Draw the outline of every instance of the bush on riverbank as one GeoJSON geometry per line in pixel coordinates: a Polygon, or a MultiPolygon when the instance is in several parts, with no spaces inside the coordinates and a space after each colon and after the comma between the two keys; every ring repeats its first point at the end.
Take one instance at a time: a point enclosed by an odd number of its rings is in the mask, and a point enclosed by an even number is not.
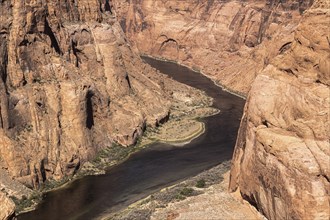
{"type": "Polygon", "coordinates": [[[25,196],[22,197],[22,199],[19,199],[14,196],[9,197],[13,200],[13,201],[15,204],[15,211],[16,213],[20,213],[34,208],[36,204],[40,203],[40,202],[42,199],[42,194],[38,192],[35,192],[28,198],[25,196]]]}
{"type": "Polygon", "coordinates": [[[198,188],[204,188],[206,184],[204,179],[201,179],[197,181],[196,186],[198,188]]]}

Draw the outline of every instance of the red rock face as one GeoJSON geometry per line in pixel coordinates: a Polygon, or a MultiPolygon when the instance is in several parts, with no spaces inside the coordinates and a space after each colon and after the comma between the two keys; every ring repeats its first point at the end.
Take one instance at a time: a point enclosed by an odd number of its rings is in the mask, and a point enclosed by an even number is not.
{"type": "Polygon", "coordinates": [[[272,65],[267,66],[256,79],[249,94],[237,142],[232,164],[230,188],[233,191],[239,190],[244,198],[256,205],[260,211],[270,219],[329,219],[330,162],[330,143],[329,104],[330,96],[329,51],[329,3],[324,1],[316,1],[311,9],[304,13],[303,19],[296,29],[293,42],[287,50],[272,61],[272,65]]]}
{"type": "MultiPolygon", "coordinates": [[[[155,1],[147,0],[123,1],[119,0],[107,1],[29,1],[5,0],[0,2],[0,166],[14,178],[31,187],[37,187],[47,179],[59,179],[74,172],[85,161],[93,157],[97,151],[116,142],[126,145],[134,143],[147,124],[152,125],[167,116],[170,103],[169,91],[164,91],[164,86],[174,82],[158,74],[142,62],[126,40],[122,26],[128,37],[142,53],[174,60],[199,70],[231,89],[245,94],[249,93],[233,159],[230,186],[231,191],[239,190],[243,197],[252,203],[270,219],[329,219],[330,170],[329,91],[330,80],[329,63],[329,2],[324,0],[311,1],[264,1],[203,1],[191,0],[177,1],[169,0],[155,1]]],[[[4,213],[12,214],[13,204],[0,192],[0,203],[5,200],[4,213]]]]}
{"type": "Polygon", "coordinates": [[[177,61],[181,63],[202,71],[207,75],[233,90],[246,94],[257,74],[271,62],[272,58],[283,52],[288,44],[293,41],[293,32],[300,20],[302,13],[311,5],[312,1],[265,1],[201,1],[193,0],[175,1],[171,0],[159,1],[145,0],[143,1],[113,1],[117,14],[121,19],[121,23],[129,39],[134,42],[142,53],[177,61]]]}
{"type": "Polygon", "coordinates": [[[269,219],[329,219],[330,161],[329,126],[330,99],[329,32],[329,2],[321,0],[315,1],[183,1],[146,1],[114,1],[117,9],[117,15],[122,18],[122,24],[128,37],[135,43],[142,53],[174,60],[194,68],[202,70],[205,74],[231,89],[244,93],[249,92],[236,146],[231,173],[230,190],[240,192],[244,198],[253,204],[269,219]]]}
{"type": "Polygon", "coordinates": [[[0,7],[0,165],[14,178],[31,187],[37,187],[47,179],[59,179],[74,172],[85,161],[92,158],[97,151],[116,142],[125,146],[133,144],[142,133],[146,125],[154,126],[157,122],[168,116],[169,104],[169,97],[160,84],[168,84],[170,80],[157,74],[155,70],[143,63],[137,54],[132,51],[119,24],[113,16],[108,1],[95,1],[27,1],[1,1],[0,7]]]}

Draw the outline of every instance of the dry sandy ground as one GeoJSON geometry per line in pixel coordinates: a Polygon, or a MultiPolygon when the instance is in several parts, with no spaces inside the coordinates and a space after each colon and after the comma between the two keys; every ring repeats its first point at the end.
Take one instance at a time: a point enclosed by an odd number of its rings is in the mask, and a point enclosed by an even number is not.
{"type": "Polygon", "coordinates": [[[214,167],[184,181],[163,189],[141,200],[118,212],[103,216],[99,219],[124,220],[144,220],[148,219],[155,220],[221,220],[266,220],[263,216],[257,212],[255,208],[241,198],[240,195],[233,194],[228,192],[230,161],[226,161],[221,164],[214,167]],[[205,185],[201,187],[197,183],[203,180],[205,185]]]}
{"type": "Polygon", "coordinates": [[[219,184],[216,184],[207,188],[203,194],[191,197],[189,197],[185,200],[171,203],[165,208],[161,208],[157,209],[151,216],[151,220],[167,219],[168,220],[200,220],[204,219],[211,220],[217,220],[222,219],[226,220],[249,219],[264,219],[256,210],[247,203],[242,200],[236,195],[228,193],[229,171],[224,176],[224,181],[219,184]]]}
{"type": "Polygon", "coordinates": [[[220,112],[219,110],[212,107],[213,99],[209,97],[202,91],[197,91],[194,95],[190,96],[182,92],[174,92],[173,95],[176,99],[181,101],[175,102],[171,108],[171,115],[169,119],[166,123],[162,124],[158,127],[154,128],[150,128],[141,139],[140,146],[148,145],[154,142],[162,142],[174,144],[179,145],[183,145],[190,142],[193,139],[204,133],[205,130],[204,123],[199,121],[198,119],[207,117],[216,114],[220,112]]]}

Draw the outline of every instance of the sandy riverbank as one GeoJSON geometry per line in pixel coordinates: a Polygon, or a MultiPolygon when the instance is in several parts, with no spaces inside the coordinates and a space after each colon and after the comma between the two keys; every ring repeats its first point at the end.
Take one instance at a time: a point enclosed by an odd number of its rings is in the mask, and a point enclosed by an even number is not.
{"type": "Polygon", "coordinates": [[[193,95],[178,90],[172,94],[177,101],[172,104],[170,111],[171,112],[168,121],[156,127],[148,127],[141,138],[140,138],[135,146],[124,147],[116,145],[112,146],[101,151],[92,162],[85,163],[80,171],[79,170],[78,176],[104,174],[104,170],[123,162],[129,158],[129,156],[147,147],[156,142],[168,143],[175,146],[182,146],[187,144],[205,132],[205,124],[200,119],[214,115],[219,113],[221,111],[212,107],[213,99],[205,94],[205,92],[199,90],[193,95]]]}
{"type": "MultiPolygon", "coordinates": [[[[69,186],[73,179],[82,178],[87,175],[95,175],[104,174],[106,170],[127,160],[131,155],[156,142],[162,142],[169,143],[178,147],[187,144],[192,140],[196,138],[205,132],[205,125],[199,119],[219,113],[219,110],[211,107],[213,102],[212,98],[208,97],[203,91],[192,89],[190,94],[183,90],[178,89],[173,92],[172,96],[175,97],[170,110],[170,116],[167,122],[155,127],[148,127],[136,145],[125,147],[115,144],[100,151],[95,157],[93,161],[87,162],[84,163],[81,168],[74,176],[68,177],[60,181],[49,180],[45,182],[42,188],[39,192],[39,195],[69,186]]],[[[28,212],[32,210],[36,207],[37,203],[36,201],[40,201],[40,195],[37,200],[28,196],[26,200],[16,201],[16,206],[21,208],[15,212],[20,213],[28,212]]]]}
{"type": "Polygon", "coordinates": [[[186,180],[161,190],[131,205],[120,212],[103,216],[99,219],[123,220],[121,219],[152,219],[150,220],[166,219],[170,220],[175,219],[189,219],[193,220],[202,219],[226,219],[230,220],[245,219],[250,219],[263,220],[265,219],[256,209],[241,198],[240,195],[234,194],[228,192],[229,173],[230,167],[230,161],[227,161],[209,170],[203,172],[186,180]]]}

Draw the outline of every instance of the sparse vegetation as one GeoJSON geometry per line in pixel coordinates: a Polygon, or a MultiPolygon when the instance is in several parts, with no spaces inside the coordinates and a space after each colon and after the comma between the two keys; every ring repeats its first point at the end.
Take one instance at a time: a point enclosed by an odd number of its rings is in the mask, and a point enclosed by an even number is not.
{"type": "Polygon", "coordinates": [[[175,194],[175,199],[178,200],[183,200],[190,196],[194,195],[196,194],[193,188],[188,187],[185,187],[181,188],[179,191],[178,189],[176,196],[175,194]]]}
{"type": "Polygon", "coordinates": [[[111,214],[108,219],[119,220],[125,219],[146,219],[157,209],[166,207],[170,203],[179,201],[184,200],[188,197],[197,195],[202,194],[206,191],[207,186],[219,183],[223,181],[223,174],[229,170],[230,166],[230,161],[226,161],[221,164],[194,177],[192,177],[180,183],[157,192],[135,204],[133,207],[129,207],[117,213],[111,214]],[[199,189],[194,189],[194,187],[201,188],[199,189]],[[138,218],[137,214],[142,217],[138,218]],[[132,216],[136,217],[137,218],[132,218],[132,216]],[[149,215],[145,215],[147,212],[149,215]],[[144,215],[141,215],[143,213],[144,215]]]}
{"type": "MultiPolygon", "coordinates": [[[[133,153],[137,151],[141,148],[140,141],[138,140],[137,144],[132,146],[125,147],[115,143],[110,147],[108,147],[98,152],[98,153],[95,157],[91,163],[93,164],[98,171],[103,170],[124,161],[125,160],[133,153]]],[[[79,175],[82,175],[82,172],[80,171],[79,175]]]]}
{"type": "Polygon", "coordinates": [[[69,176],[65,176],[65,177],[58,181],[57,181],[53,179],[47,179],[42,185],[41,191],[44,192],[49,191],[56,188],[61,186],[62,185],[66,183],[70,180],[70,177],[69,176]]]}
{"type": "Polygon", "coordinates": [[[192,188],[188,188],[187,187],[183,188],[180,192],[180,195],[185,196],[191,196],[194,191],[192,188]]]}
{"type": "MultiPolygon", "coordinates": [[[[212,105],[212,99],[208,97],[207,98],[203,92],[197,92],[196,97],[191,94],[187,94],[179,90],[176,92],[177,102],[174,103],[171,109],[170,119],[166,124],[161,124],[157,127],[148,125],[145,128],[144,135],[137,140],[135,145],[126,147],[116,144],[113,145],[99,151],[92,161],[83,164],[81,169],[73,176],[68,176],[60,181],[56,181],[52,179],[47,180],[42,186],[41,192],[48,191],[57,188],[71,180],[73,178],[79,178],[86,175],[100,174],[110,167],[122,162],[126,160],[131,154],[140,150],[155,142],[160,141],[171,143],[184,143],[204,132],[204,124],[198,121],[198,119],[211,115],[216,114],[218,111],[210,106],[212,105]]],[[[149,200],[145,201],[147,203],[151,202],[155,200],[161,201],[159,205],[161,206],[169,202],[177,200],[182,200],[190,196],[200,193],[199,191],[193,189],[195,182],[188,185],[182,185],[166,193],[161,193],[156,196],[151,196],[149,200]]],[[[34,205],[37,200],[36,198],[25,198],[21,200],[16,199],[17,205],[19,211],[23,210],[34,205]]],[[[142,210],[138,210],[132,213],[133,216],[138,215],[150,215],[149,211],[142,210]]],[[[24,131],[29,132],[33,131],[32,125],[27,125],[24,131]]],[[[41,83],[38,79],[34,82],[41,83]]],[[[120,102],[117,106],[121,106],[120,102]]],[[[41,193],[39,197],[41,200],[41,193]]]]}
{"type": "Polygon", "coordinates": [[[206,184],[204,179],[201,179],[197,181],[196,186],[198,188],[204,188],[206,184]]]}
{"type": "Polygon", "coordinates": [[[19,199],[14,196],[9,197],[12,199],[16,206],[16,212],[19,213],[31,207],[32,207],[37,204],[42,200],[42,194],[38,192],[35,192],[28,198],[25,196],[22,197],[22,199],[19,199]]]}
{"type": "Polygon", "coordinates": [[[180,194],[177,194],[175,198],[178,200],[184,200],[186,197],[180,194]]]}

